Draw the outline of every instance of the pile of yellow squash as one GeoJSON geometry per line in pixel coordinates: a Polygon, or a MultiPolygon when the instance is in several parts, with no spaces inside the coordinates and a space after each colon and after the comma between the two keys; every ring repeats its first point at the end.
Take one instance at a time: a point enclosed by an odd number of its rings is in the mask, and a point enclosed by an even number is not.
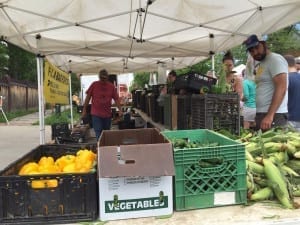
{"type": "Polygon", "coordinates": [[[97,156],[92,150],[84,149],[79,149],[75,155],[68,154],[60,157],[55,160],[52,156],[42,156],[38,162],[29,162],[22,166],[18,174],[21,175],[29,175],[48,174],[71,173],[86,173],[95,171],[95,166],[97,162],[97,156]]]}

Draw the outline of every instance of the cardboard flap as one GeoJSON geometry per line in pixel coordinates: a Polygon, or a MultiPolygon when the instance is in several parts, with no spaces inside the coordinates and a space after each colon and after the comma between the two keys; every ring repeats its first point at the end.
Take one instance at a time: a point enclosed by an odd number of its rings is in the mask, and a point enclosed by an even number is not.
{"type": "Polygon", "coordinates": [[[174,162],[173,158],[172,145],[164,143],[165,144],[122,145],[120,147],[116,146],[107,146],[99,148],[99,174],[101,178],[108,177],[112,177],[145,176],[172,176],[175,174],[174,167],[174,162]]]}
{"type": "Polygon", "coordinates": [[[100,138],[100,146],[110,146],[129,145],[149,144],[162,143],[168,143],[164,136],[160,134],[158,130],[154,128],[143,128],[141,129],[119,130],[104,130],[101,135],[100,138]]]}

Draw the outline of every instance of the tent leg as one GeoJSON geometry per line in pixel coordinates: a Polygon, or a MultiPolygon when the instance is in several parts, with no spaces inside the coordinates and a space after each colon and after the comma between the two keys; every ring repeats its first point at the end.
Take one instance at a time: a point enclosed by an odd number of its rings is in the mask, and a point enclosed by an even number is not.
{"type": "Polygon", "coordinates": [[[2,113],[2,114],[4,117],[6,121],[7,125],[9,125],[9,122],[3,109],[2,108],[1,106],[0,109],[2,113]]]}
{"type": "Polygon", "coordinates": [[[72,96],[72,92],[71,77],[71,72],[69,72],[69,91],[70,105],[71,121],[71,128],[72,130],[74,126],[73,115],[73,107],[72,96]]]}
{"type": "Polygon", "coordinates": [[[45,134],[44,115],[44,108],[45,110],[44,104],[43,85],[43,59],[41,56],[37,56],[36,61],[37,59],[37,72],[38,84],[39,108],[39,118],[40,136],[40,144],[45,144],[45,134]]]}

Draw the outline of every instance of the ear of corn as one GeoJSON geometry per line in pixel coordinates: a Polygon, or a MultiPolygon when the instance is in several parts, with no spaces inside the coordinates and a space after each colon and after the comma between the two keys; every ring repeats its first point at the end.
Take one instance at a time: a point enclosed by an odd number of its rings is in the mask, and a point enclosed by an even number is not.
{"type": "Polygon", "coordinates": [[[260,176],[254,176],[253,178],[254,182],[260,186],[262,188],[267,187],[269,184],[267,179],[260,176]]]}
{"type": "Polygon", "coordinates": [[[297,151],[296,147],[289,142],[287,142],[286,145],[285,143],[286,149],[289,155],[295,155],[293,154],[297,152],[297,151]]]}
{"type": "Polygon", "coordinates": [[[254,162],[255,161],[251,153],[245,149],[245,153],[246,159],[247,160],[254,162]]]}
{"type": "Polygon", "coordinates": [[[300,151],[296,151],[293,155],[294,158],[300,159],[300,151]]]}
{"type": "Polygon", "coordinates": [[[300,184],[300,179],[298,178],[300,175],[300,133],[293,130],[281,129],[276,128],[263,133],[259,131],[253,134],[253,136],[242,140],[245,145],[246,154],[247,176],[248,198],[254,201],[265,200],[270,192],[270,188],[272,193],[269,198],[270,199],[276,198],[285,208],[293,208],[293,196],[300,196],[300,188],[294,188],[295,185],[300,184]]]}
{"type": "Polygon", "coordinates": [[[247,160],[246,161],[246,168],[251,172],[255,174],[264,174],[264,167],[261,165],[257,163],[247,160]]]}
{"type": "Polygon", "coordinates": [[[270,199],[271,195],[272,197],[273,192],[271,188],[270,187],[266,187],[264,188],[259,190],[253,194],[251,195],[250,199],[254,201],[260,201],[270,199]]]}
{"type": "Polygon", "coordinates": [[[268,143],[264,143],[264,148],[267,154],[268,154],[276,152],[284,151],[285,149],[285,148],[284,144],[275,142],[266,142],[268,143]]]}
{"type": "Polygon", "coordinates": [[[270,159],[273,163],[278,164],[282,164],[286,163],[289,159],[289,158],[287,154],[287,152],[283,151],[285,152],[280,151],[282,152],[277,152],[273,154],[269,157],[269,161],[270,159]]]}
{"type": "Polygon", "coordinates": [[[285,165],[282,165],[281,167],[283,171],[287,173],[288,175],[298,177],[299,175],[299,174],[289,167],[285,165]]]}
{"type": "Polygon", "coordinates": [[[272,188],[277,198],[283,206],[290,209],[294,207],[293,206],[291,202],[287,186],[287,184],[284,179],[280,171],[270,160],[266,159],[263,160],[264,166],[264,170],[265,174],[272,184],[272,188]]]}

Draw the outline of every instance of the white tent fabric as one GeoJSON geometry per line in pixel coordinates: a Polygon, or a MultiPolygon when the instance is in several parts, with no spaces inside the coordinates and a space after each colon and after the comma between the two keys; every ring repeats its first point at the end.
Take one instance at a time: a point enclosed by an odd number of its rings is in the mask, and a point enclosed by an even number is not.
{"type": "Polygon", "coordinates": [[[77,73],[97,73],[100,68],[106,68],[111,73],[115,74],[142,71],[152,71],[157,70],[157,62],[165,63],[167,68],[183,68],[194,64],[210,56],[216,52],[223,51],[242,43],[249,34],[265,35],[300,21],[300,0],[241,0],[237,1],[229,0],[128,0],[25,0],[0,0],[0,35],[2,39],[21,47],[38,55],[46,56],[53,63],[65,71],[71,71],[77,73]]]}
{"type": "Polygon", "coordinates": [[[43,75],[42,60],[40,56],[44,56],[51,62],[64,71],[84,74],[97,73],[100,68],[105,68],[111,73],[117,74],[141,71],[156,71],[159,64],[164,63],[167,69],[183,68],[192,65],[221,51],[227,50],[243,42],[247,36],[254,33],[260,36],[271,33],[300,21],[300,0],[208,0],[51,0],[0,0],[0,36],[2,40],[12,43],[37,55],[37,63],[39,83],[40,139],[41,144],[45,144],[44,131],[44,104],[42,85],[43,75]]]}

